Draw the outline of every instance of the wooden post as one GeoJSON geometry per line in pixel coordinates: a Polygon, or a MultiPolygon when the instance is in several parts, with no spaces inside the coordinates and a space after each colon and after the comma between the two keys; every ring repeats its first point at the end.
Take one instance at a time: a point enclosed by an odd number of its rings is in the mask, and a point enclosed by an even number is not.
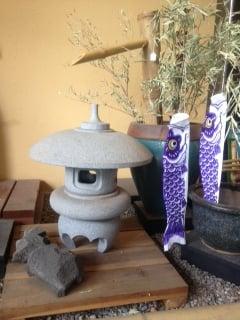
{"type": "MultiPolygon", "coordinates": [[[[145,12],[138,15],[138,20],[141,34],[143,38],[148,39],[148,46],[143,47],[143,51],[142,58],[143,56],[142,68],[143,80],[148,80],[153,78],[157,75],[159,63],[160,44],[156,42],[156,37],[158,37],[160,32],[160,24],[155,23],[154,18],[156,11],[152,11],[150,12],[145,12]],[[156,58],[154,62],[154,57],[156,58]]],[[[149,104],[153,104],[156,99],[158,99],[160,94],[159,89],[154,89],[151,93],[148,98],[144,98],[145,111],[144,114],[146,114],[149,109],[149,104]]],[[[161,116],[152,115],[150,114],[144,117],[147,118],[147,123],[152,124],[157,124],[162,123],[162,109],[160,105],[157,111],[161,116]]]]}

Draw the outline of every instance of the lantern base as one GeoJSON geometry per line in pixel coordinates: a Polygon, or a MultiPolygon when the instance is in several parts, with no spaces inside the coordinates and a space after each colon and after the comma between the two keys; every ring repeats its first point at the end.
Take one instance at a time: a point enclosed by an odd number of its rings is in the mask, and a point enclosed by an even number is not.
{"type": "Polygon", "coordinates": [[[91,242],[95,240],[98,240],[97,250],[102,253],[105,252],[111,248],[116,237],[118,233],[120,225],[120,217],[113,218],[113,219],[97,221],[91,221],[75,219],[70,218],[60,215],[58,222],[58,226],[59,234],[63,243],[69,249],[77,248],[74,240],[75,237],[83,236],[87,238],[91,242]]]}

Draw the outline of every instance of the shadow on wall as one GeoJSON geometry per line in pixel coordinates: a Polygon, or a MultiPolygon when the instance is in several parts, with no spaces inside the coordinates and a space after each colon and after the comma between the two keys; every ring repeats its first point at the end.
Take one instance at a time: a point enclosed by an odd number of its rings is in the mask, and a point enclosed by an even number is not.
{"type": "Polygon", "coordinates": [[[3,129],[6,128],[3,123],[1,109],[1,104],[0,106],[0,180],[7,179],[8,177],[8,165],[6,155],[7,144],[6,141],[6,131],[3,129]]]}

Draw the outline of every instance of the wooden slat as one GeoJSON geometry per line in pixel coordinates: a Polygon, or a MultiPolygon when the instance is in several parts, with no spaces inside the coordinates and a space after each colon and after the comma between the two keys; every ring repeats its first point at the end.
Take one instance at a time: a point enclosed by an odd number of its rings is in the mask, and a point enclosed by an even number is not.
{"type": "Polygon", "coordinates": [[[160,311],[160,312],[147,313],[141,314],[140,313],[135,315],[122,317],[118,317],[108,318],[108,320],[227,320],[240,320],[240,303],[235,303],[233,304],[222,305],[216,306],[210,306],[198,308],[192,308],[177,310],[173,310],[165,312],[160,311]]]}
{"type": "MultiPolygon", "coordinates": [[[[135,248],[117,249],[107,252],[103,255],[95,251],[93,252],[85,252],[81,253],[81,258],[84,268],[84,272],[89,272],[105,270],[112,270],[145,266],[154,265],[167,264],[169,263],[165,256],[159,254],[159,249],[156,247],[151,247],[146,250],[143,258],[142,253],[144,248],[139,248],[135,248]]],[[[30,278],[25,269],[25,265],[17,263],[9,263],[7,268],[7,272],[5,280],[10,280],[25,279],[30,278]]]]}
{"type": "MultiPolygon", "coordinates": [[[[20,225],[16,226],[14,230],[14,237],[15,239],[20,238],[23,236],[24,231],[32,228],[39,227],[43,228],[45,230],[49,237],[54,237],[58,236],[58,228],[57,223],[47,223],[49,224],[20,225]]],[[[138,216],[130,216],[121,220],[120,232],[121,231],[129,231],[142,230],[142,226],[139,221],[137,217],[138,216]]]]}
{"type": "MultiPolygon", "coordinates": [[[[145,233],[141,230],[137,231],[128,231],[120,232],[115,241],[113,247],[113,249],[118,249],[135,248],[140,247],[145,249],[150,247],[154,245],[151,239],[152,238],[146,237],[145,233]]],[[[84,252],[95,252],[96,250],[97,243],[95,242],[91,243],[87,242],[85,246],[81,246],[73,250],[72,251],[77,254],[80,254],[84,252]]],[[[57,238],[51,238],[51,241],[56,242],[57,238]]],[[[59,243],[60,244],[61,243],[58,238],[59,243]]]]}
{"type": "Polygon", "coordinates": [[[139,230],[143,229],[143,228],[137,216],[128,217],[123,219],[121,219],[121,222],[120,231],[130,231],[139,230]]]}
{"type": "MultiPolygon", "coordinates": [[[[137,231],[129,231],[121,232],[117,237],[114,244],[114,249],[120,249],[118,248],[124,249],[130,247],[150,247],[154,245],[151,239],[151,238],[145,236],[145,233],[140,230],[135,230],[137,231]]],[[[94,252],[96,251],[97,243],[95,242],[89,243],[87,240],[86,243],[73,250],[72,251],[77,254],[79,254],[85,252],[94,252]]],[[[51,242],[57,244],[61,246],[62,244],[57,234],[55,236],[55,234],[51,236],[49,236],[51,242]]],[[[11,246],[10,255],[11,257],[15,249],[15,241],[13,241],[11,246]]],[[[23,234],[21,232],[21,236],[18,238],[21,238],[23,234]]],[[[56,228],[52,225],[51,227],[55,229],[56,228]]],[[[16,240],[17,239],[14,235],[14,239],[16,240]]],[[[45,226],[43,229],[46,230],[45,226]]]]}
{"type": "Polygon", "coordinates": [[[9,220],[1,219],[0,222],[0,261],[3,260],[5,260],[6,257],[5,257],[8,245],[10,241],[10,237],[12,232],[13,226],[13,220],[9,220]]]}
{"type": "Polygon", "coordinates": [[[108,271],[87,272],[83,283],[71,291],[67,296],[62,299],[57,298],[46,286],[45,284],[34,278],[22,279],[15,281],[6,281],[4,288],[2,305],[4,312],[4,316],[13,319],[17,316],[21,317],[40,316],[38,315],[50,314],[99,308],[160,299],[166,299],[176,295],[186,294],[187,290],[185,283],[178,275],[170,264],[159,265],[131,268],[120,269],[108,271]]]}
{"type": "Polygon", "coordinates": [[[0,219],[0,278],[3,278],[5,272],[5,268],[8,260],[9,249],[11,238],[13,226],[13,220],[10,220],[0,219]]]}
{"type": "Polygon", "coordinates": [[[50,238],[51,237],[56,237],[58,234],[58,227],[56,223],[50,223],[48,224],[43,224],[25,225],[19,225],[14,228],[14,239],[19,239],[22,237],[25,230],[30,230],[28,229],[39,227],[44,229],[50,238]]]}
{"type": "Polygon", "coordinates": [[[5,205],[9,197],[16,182],[15,180],[3,180],[5,181],[0,181],[0,217],[2,216],[2,212],[5,205]]]}
{"type": "Polygon", "coordinates": [[[2,216],[5,218],[11,218],[15,219],[26,218],[30,218],[34,217],[36,206],[40,185],[40,180],[20,180],[17,181],[13,190],[3,210],[2,216]]]}
{"type": "MultiPolygon", "coordinates": [[[[24,231],[32,228],[39,227],[43,228],[46,232],[48,236],[51,240],[51,242],[61,245],[61,241],[58,236],[58,228],[56,223],[50,223],[48,224],[38,224],[19,225],[15,226],[13,238],[14,240],[22,238],[23,236],[24,231]]],[[[131,217],[132,216],[122,219],[121,223],[121,227],[120,230],[123,231],[133,231],[142,230],[142,227],[138,220],[139,219],[135,216],[131,217]]],[[[88,251],[95,251],[96,249],[96,243],[86,243],[86,245],[77,249],[76,248],[77,252],[88,251]]],[[[10,257],[12,254],[15,250],[15,245],[14,241],[11,245],[10,253],[10,257]]],[[[135,235],[136,237],[140,237],[139,239],[140,243],[140,245],[142,240],[141,237],[141,233],[136,233],[135,235]]],[[[151,244],[151,240],[149,243],[149,240],[146,244],[145,242],[144,245],[148,245],[151,244]]]]}

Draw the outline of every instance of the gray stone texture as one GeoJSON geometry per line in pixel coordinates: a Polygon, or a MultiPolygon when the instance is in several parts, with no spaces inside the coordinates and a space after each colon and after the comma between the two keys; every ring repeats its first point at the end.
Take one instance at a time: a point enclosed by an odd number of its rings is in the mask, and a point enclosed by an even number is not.
{"type": "Polygon", "coordinates": [[[48,239],[44,230],[40,228],[33,228],[35,229],[26,230],[22,239],[16,241],[16,250],[13,255],[12,260],[13,262],[17,262],[26,263],[31,252],[38,248],[39,247],[48,245],[50,243],[48,239]]]}
{"type": "Polygon", "coordinates": [[[84,196],[91,195],[91,196],[96,195],[102,195],[114,192],[117,188],[117,169],[108,169],[110,170],[104,169],[105,170],[98,169],[94,170],[95,172],[95,182],[91,183],[91,178],[94,179],[94,177],[89,170],[84,170],[76,168],[65,168],[65,189],[73,194],[78,196],[80,195],[84,196]],[[89,180],[89,183],[81,182],[81,173],[85,173],[86,177],[86,181],[89,180]]]}
{"type": "Polygon", "coordinates": [[[91,116],[88,122],[82,122],[80,126],[81,129],[90,130],[109,130],[110,128],[110,127],[109,123],[102,122],[99,117],[98,112],[98,105],[96,104],[91,104],[91,116]]]}
{"type": "Polygon", "coordinates": [[[27,270],[29,275],[33,275],[44,281],[56,294],[56,295],[60,297],[65,295],[74,282],[79,282],[83,280],[83,275],[79,258],[70,252],[65,249],[60,248],[53,244],[46,246],[41,246],[33,251],[31,253],[28,258],[27,265],[27,270]]]}
{"type": "Polygon", "coordinates": [[[152,154],[141,144],[135,139],[125,134],[111,130],[109,124],[101,121],[98,115],[98,106],[93,103],[90,120],[81,124],[81,126],[75,129],[62,131],[54,134],[42,140],[31,148],[30,155],[32,159],[49,164],[63,166],[65,167],[65,186],[57,189],[52,192],[50,199],[51,206],[60,216],[58,225],[59,229],[59,233],[63,243],[69,247],[75,247],[74,238],[78,236],[85,236],[89,241],[98,240],[98,252],[104,252],[111,247],[119,229],[119,215],[129,208],[130,204],[130,196],[122,189],[117,187],[117,168],[136,167],[150,163],[152,159],[152,154]]]}
{"type": "Polygon", "coordinates": [[[75,168],[96,169],[109,169],[141,166],[149,163],[152,159],[152,154],[142,145],[135,139],[122,133],[113,131],[93,132],[84,131],[80,129],[73,129],[59,132],[49,136],[33,146],[30,151],[30,157],[34,160],[49,164],[75,168]]]}
{"type": "Polygon", "coordinates": [[[128,194],[124,189],[118,188],[114,194],[110,194],[103,196],[96,196],[98,197],[91,196],[87,197],[73,196],[67,193],[63,186],[55,190],[51,193],[50,200],[51,207],[57,212],[62,215],[71,218],[76,219],[93,221],[98,220],[103,220],[115,218],[125,211],[130,207],[130,198],[128,194]]]}
{"type": "Polygon", "coordinates": [[[78,128],[58,132],[47,137],[33,146],[30,151],[30,157],[34,160],[54,165],[58,165],[66,167],[89,169],[110,169],[140,166],[151,162],[152,158],[152,154],[141,144],[135,139],[125,134],[111,130],[108,124],[101,122],[98,116],[98,105],[92,105],[92,110],[89,122],[84,123],[78,128]]]}
{"type": "Polygon", "coordinates": [[[69,248],[75,247],[74,241],[74,237],[83,236],[89,239],[89,241],[98,240],[97,250],[100,252],[104,252],[111,248],[118,232],[119,228],[119,215],[130,207],[130,198],[127,192],[120,188],[119,188],[113,193],[100,196],[86,196],[86,197],[74,195],[74,196],[66,191],[63,186],[53,191],[50,198],[51,207],[60,214],[58,222],[59,234],[64,244],[69,248]]]}
{"type": "Polygon", "coordinates": [[[90,221],[74,219],[65,217],[61,215],[59,218],[58,225],[59,233],[62,240],[66,247],[70,249],[75,248],[74,238],[78,236],[83,236],[87,238],[91,242],[95,240],[98,240],[97,250],[102,253],[106,251],[112,247],[114,241],[119,230],[120,222],[120,218],[119,216],[115,218],[102,221],[90,221]]]}

